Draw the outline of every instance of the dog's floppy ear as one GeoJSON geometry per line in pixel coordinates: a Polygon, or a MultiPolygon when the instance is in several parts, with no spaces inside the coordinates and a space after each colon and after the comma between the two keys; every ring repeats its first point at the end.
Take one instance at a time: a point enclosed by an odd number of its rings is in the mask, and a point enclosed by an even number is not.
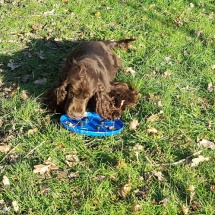
{"type": "Polygon", "coordinates": [[[57,104],[58,105],[63,101],[65,100],[67,93],[66,89],[67,85],[65,82],[64,83],[55,89],[56,98],[57,104]]]}

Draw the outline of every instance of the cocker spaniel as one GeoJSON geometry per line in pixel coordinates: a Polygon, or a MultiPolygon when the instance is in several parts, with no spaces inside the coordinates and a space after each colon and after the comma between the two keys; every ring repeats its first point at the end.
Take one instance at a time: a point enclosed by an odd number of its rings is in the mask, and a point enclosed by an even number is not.
{"type": "Polygon", "coordinates": [[[58,86],[54,86],[45,93],[44,98],[44,103],[52,110],[56,110],[57,112],[66,113],[69,117],[78,119],[82,118],[87,109],[95,111],[101,115],[104,119],[113,119],[120,118],[123,112],[127,107],[131,107],[139,101],[139,92],[126,83],[118,82],[114,82],[115,75],[118,70],[122,68],[121,60],[112,51],[118,47],[128,47],[128,43],[134,41],[134,39],[126,39],[118,41],[96,41],[84,42],[77,46],[77,48],[70,54],[61,70],[59,82],[58,86]]]}

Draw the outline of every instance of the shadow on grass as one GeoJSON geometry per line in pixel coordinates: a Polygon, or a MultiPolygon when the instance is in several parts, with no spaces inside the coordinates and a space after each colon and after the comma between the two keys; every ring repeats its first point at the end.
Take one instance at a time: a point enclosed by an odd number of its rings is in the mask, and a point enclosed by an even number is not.
{"type": "Polygon", "coordinates": [[[3,78],[1,85],[2,85],[2,88],[14,85],[18,85],[21,90],[25,90],[29,92],[31,96],[38,97],[54,83],[58,78],[58,72],[64,60],[75,46],[78,44],[78,41],[62,41],[58,42],[51,39],[50,40],[40,39],[32,39],[31,41],[27,42],[25,48],[10,55],[4,55],[0,54],[0,60],[1,64],[0,67],[3,78]],[[42,83],[43,78],[47,78],[47,82],[43,84],[42,83]],[[41,82],[41,84],[36,84],[35,81],[41,82]]]}

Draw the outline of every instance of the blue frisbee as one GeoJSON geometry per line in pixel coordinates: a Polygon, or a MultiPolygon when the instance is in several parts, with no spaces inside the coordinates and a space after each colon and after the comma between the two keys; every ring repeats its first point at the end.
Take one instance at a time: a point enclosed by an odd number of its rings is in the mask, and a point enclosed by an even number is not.
{"type": "Polygon", "coordinates": [[[113,121],[104,119],[98,114],[94,112],[86,112],[84,116],[84,117],[79,120],[71,118],[70,118],[65,114],[61,116],[60,121],[63,126],[67,129],[73,132],[89,136],[110,136],[115,135],[119,133],[123,130],[124,126],[123,122],[122,121],[118,119],[113,121]]]}

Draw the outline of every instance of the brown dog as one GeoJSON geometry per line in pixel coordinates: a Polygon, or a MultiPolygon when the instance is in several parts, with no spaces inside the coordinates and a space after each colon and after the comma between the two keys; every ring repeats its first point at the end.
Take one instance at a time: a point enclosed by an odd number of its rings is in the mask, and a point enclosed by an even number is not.
{"type": "Polygon", "coordinates": [[[45,93],[45,102],[50,109],[65,113],[72,118],[80,119],[89,107],[90,108],[98,113],[106,119],[112,119],[119,118],[122,114],[126,107],[132,107],[139,99],[139,93],[129,85],[125,83],[113,82],[116,73],[122,66],[120,59],[114,54],[112,50],[120,46],[123,47],[127,47],[128,43],[135,40],[133,39],[126,39],[115,42],[113,41],[107,41],[83,42],[75,49],[67,59],[61,71],[59,86],[53,87],[45,93]]]}

